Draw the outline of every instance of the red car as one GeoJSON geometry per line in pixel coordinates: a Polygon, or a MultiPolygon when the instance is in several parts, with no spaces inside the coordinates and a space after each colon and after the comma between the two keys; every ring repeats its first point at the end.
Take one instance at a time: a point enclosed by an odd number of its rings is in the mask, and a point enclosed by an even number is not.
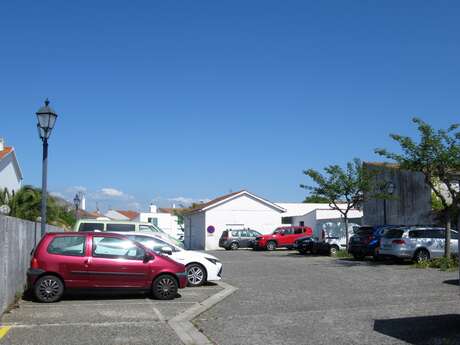
{"type": "Polygon", "coordinates": [[[309,237],[313,235],[313,230],[308,227],[294,226],[278,227],[272,234],[264,235],[256,237],[254,245],[254,249],[265,249],[271,251],[281,247],[288,248],[292,248],[296,240],[303,237],[309,237]]]}
{"type": "Polygon", "coordinates": [[[34,251],[28,273],[28,284],[38,301],[48,303],[58,301],[62,296],[65,289],[82,288],[128,288],[150,290],[155,298],[163,300],[173,299],[177,294],[178,289],[186,287],[187,282],[185,266],[165,256],[156,254],[146,248],[139,243],[131,241],[121,235],[96,232],[86,233],[49,233],[44,236],[34,251]]]}

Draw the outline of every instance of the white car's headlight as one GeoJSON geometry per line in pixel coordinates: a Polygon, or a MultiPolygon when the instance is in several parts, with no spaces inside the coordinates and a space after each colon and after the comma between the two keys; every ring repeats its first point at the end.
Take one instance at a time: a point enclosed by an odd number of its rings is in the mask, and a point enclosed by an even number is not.
{"type": "Polygon", "coordinates": [[[206,257],[206,260],[210,261],[211,263],[216,264],[220,261],[214,258],[206,257]]]}

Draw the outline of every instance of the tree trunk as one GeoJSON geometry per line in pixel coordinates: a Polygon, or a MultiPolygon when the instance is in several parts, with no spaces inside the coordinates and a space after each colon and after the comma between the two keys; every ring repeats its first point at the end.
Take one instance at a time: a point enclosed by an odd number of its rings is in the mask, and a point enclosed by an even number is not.
{"type": "Polygon", "coordinates": [[[349,244],[348,223],[348,218],[346,214],[344,217],[345,228],[346,242],[346,249],[348,252],[349,244]]]}
{"type": "MultiPolygon", "coordinates": [[[[458,247],[458,251],[457,254],[459,266],[459,284],[460,282],[460,236],[458,238],[457,243],[458,247]]],[[[458,214],[457,217],[457,229],[458,235],[460,234],[460,214],[458,214]]],[[[460,183],[459,184],[460,186],[460,183]]]]}
{"type": "Polygon", "coordinates": [[[448,258],[450,258],[451,254],[451,245],[450,247],[451,239],[451,221],[450,214],[448,214],[446,221],[445,241],[444,256],[448,258]]]}

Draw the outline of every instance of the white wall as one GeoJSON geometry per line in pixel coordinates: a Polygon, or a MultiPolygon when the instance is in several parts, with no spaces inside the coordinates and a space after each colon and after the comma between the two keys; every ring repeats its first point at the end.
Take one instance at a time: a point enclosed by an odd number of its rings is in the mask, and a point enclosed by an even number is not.
{"type": "Polygon", "coordinates": [[[221,235],[224,230],[231,228],[250,228],[258,231],[264,234],[271,233],[276,227],[281,226],[281,212],[247,195],[243,195],[206,211],[204,233],[206,237],[206,241],[205,250],[211,250],[220,249],[218,243],[221,235]],[[211,225],[215,227],[215,232],[211,235],[206,231],[207,227],[211,225]]]}
{"type": "MultiPolygon", "coordinates": [[[[322,224],[327,221],[334,222],[340,224],[343,222],[341,213],[339,211],[330,209],[316,209],[302,216],[292,217],[293,222],[292,225],[296,226],[300,225],[300,222],[303,221],[305,226],[311,227],[313,229],[315,237],[321,237],[321,232],[322,224]]],[[[348,219],[357,219],[363,217],[363,212],[356,210],[350,210],[348,214],[348,219]]],[[[332,236],[336,234],[328,234],[332,236]]],[[[337,231],[341,231],[338,228],[337,231]]]]}
{"type": "Polygon", "coordinates": [[[0,188],[2,189],[7,188],[9,192],[16,191],[21,188],[21,180],[18,176],[13,162],[13,154],[11,153],[6,156],[0,161],[0,188]]]}
{"type": "Polygon", "coordinates": [[[205,234],[206,230],[205,213],[203,212],[184,216],[184,244],[186,249],[201,250],[205,250],[205,234]]]}
{"type": "Polygon", "coordinates": [[[161,213],[142,212],[136,219],[136,221],[144,222],[148,222],[149,218],[153,218],[157,219],[157,226],[161,228],[165,232],[171,236],[177,238],[178,234],[180,230],[178,223],[178,217],[169,213],[161,213]]]}

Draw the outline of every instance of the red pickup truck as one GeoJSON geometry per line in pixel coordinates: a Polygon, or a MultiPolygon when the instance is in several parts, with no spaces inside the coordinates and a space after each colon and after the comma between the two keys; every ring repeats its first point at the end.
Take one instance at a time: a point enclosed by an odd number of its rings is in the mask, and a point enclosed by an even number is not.
{"type": "Polygon", "coordinates": [[[296,240],[303,237],[310,237],[313,235],[313,231],[310,227],[292,226],[288,226],[284,227],[280,227],[274,230],[273,234],[264,235],[256,237],[254,244],[254,249],[265,249],[271,251],[275,250],[277,248],[292,248],[296,240]]]}

